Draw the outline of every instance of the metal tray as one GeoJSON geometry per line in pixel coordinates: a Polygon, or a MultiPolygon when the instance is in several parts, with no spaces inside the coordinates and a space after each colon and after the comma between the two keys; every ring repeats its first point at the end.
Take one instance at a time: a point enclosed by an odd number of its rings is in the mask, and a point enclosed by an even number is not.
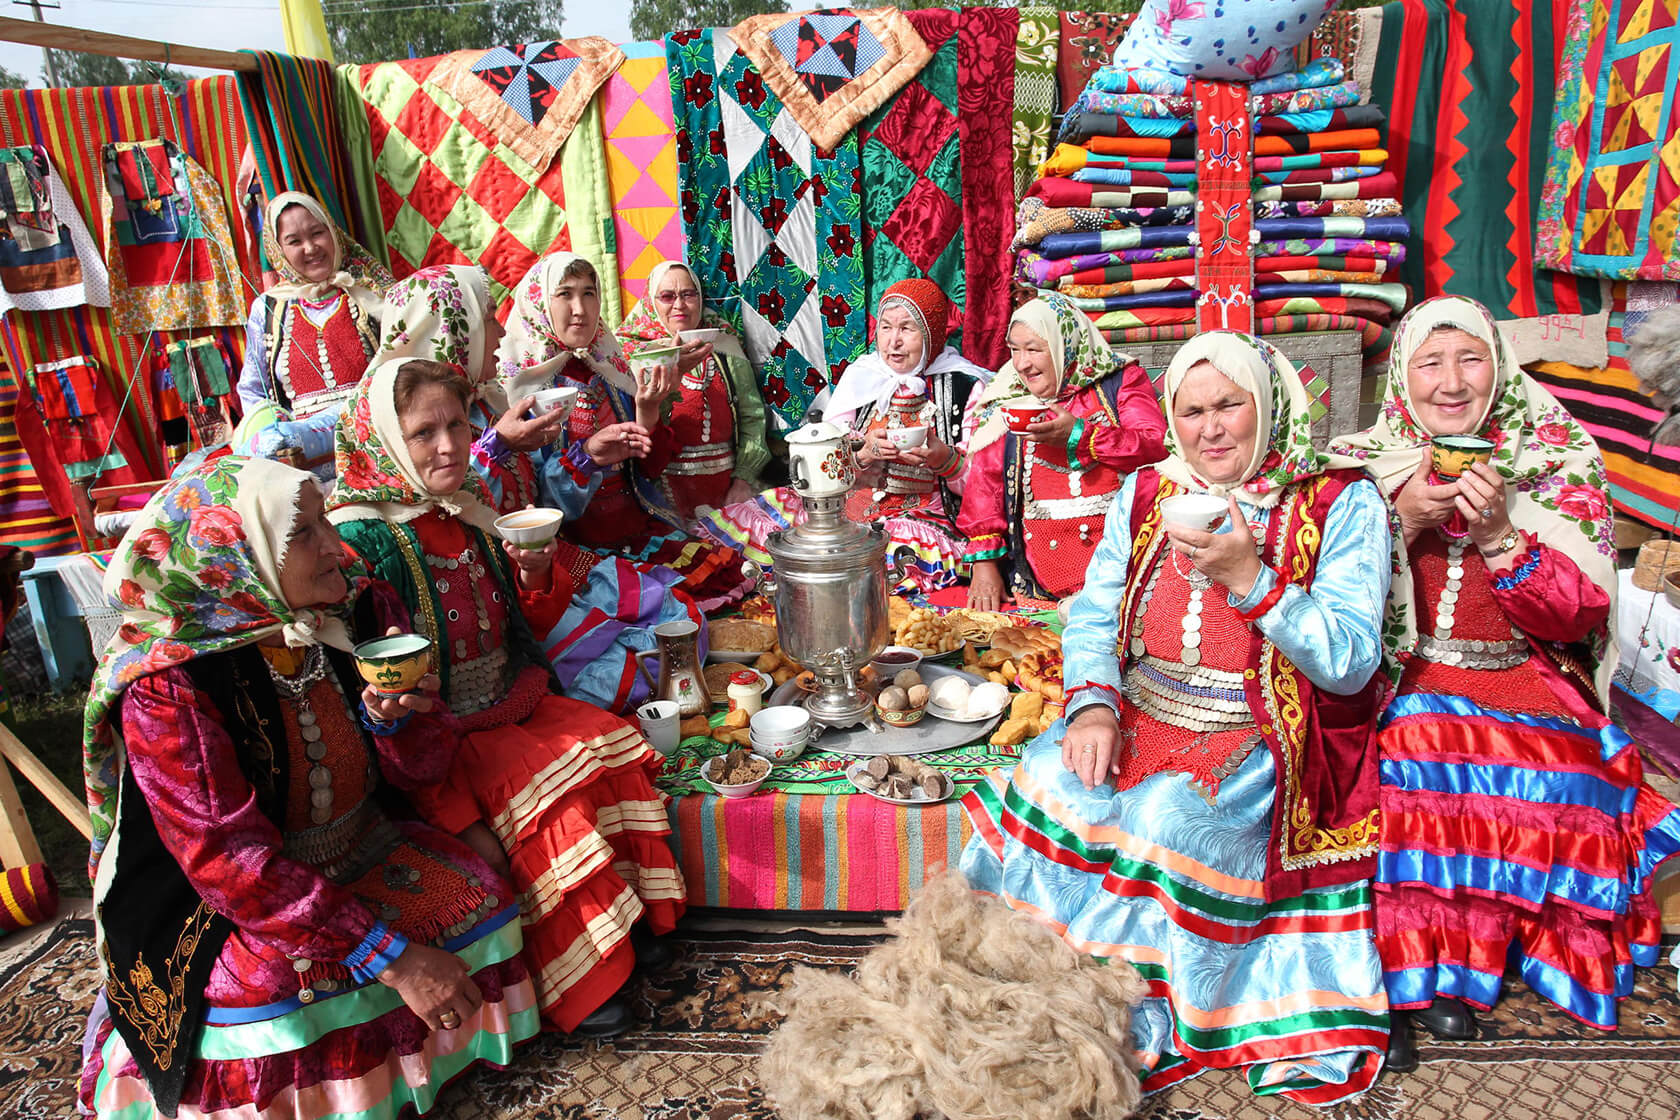
{"type": "MultiPolygon", "coordinates": [[[[824,728],[810,750],[863,758],[887,753],[911,756],[952,750],[989,737],[1007,712],[1007,708],[989,720],[977,723],[955,723],[927,714],[919,723],[907,728],[888,728],[872,717],[869,723],[843,728],[824,728]]],[[[947,676],[958,676],[976,685],[985,683],[985,677],[924,661],[918,670],[927,684],[947,676]]],[[[804,705],[811,695],[798,687],[796,680],[789,680],[775,690],[766,703],[804,705]]]]}

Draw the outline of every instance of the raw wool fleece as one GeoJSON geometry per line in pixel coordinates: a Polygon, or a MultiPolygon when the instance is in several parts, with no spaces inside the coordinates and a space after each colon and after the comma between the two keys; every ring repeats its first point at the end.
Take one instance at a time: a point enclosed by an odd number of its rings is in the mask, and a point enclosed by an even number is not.
{"type": "Polygon", "coordinates": [[[1130,1008],[1146,994],[1146,984],[1134,969],[1118,961],[1106,964],[1077,952],[1027,915],[1013,911],[993,896],[973,891],[959,872],[947,871],[919,891],[900,919],[888,922],[896,937],[867,955],[852,978],[806,968],[797,970],[772,1005],[785,1016],[760,1065],[760,1080],[774,1105],[787,1120],[908,1120],[921,1114],[981,1120],[1118,1120],[1133,1113],[1141,1097],[1130,1027],[1130,1008]]]}

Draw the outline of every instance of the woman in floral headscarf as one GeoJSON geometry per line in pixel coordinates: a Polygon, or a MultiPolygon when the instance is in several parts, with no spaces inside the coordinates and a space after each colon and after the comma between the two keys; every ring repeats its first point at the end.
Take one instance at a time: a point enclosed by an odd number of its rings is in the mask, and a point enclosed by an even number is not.
{"type": "MultiPolygon", "coordinates": [[[[469,418],[482,433],[471,446],[471,461],[501,513],[523,508],[537,499],[536,460],[529,452],[546,447],[559,435],[567,418],[562,411],[527,417],[535,400],[529,395],[510,408],[503,408],[503,389],[492,357],[503,330],[490,313],[488,278],[478,266],[437,266],[420,270],[395,288],[387,308],[385,333],[375,370],[392,360],[413,357],[439,362],[461,371],[470,385],[469,418]]],[[[553,586],[565,589],[566,595],[532,596],[523,601],[525,617],[549,658],[567,696],[616,712],[627,712],[649,698],[649,686],[632,661],[636,652],[655,648],[654,625],[699,617],[694,601],[679,589],[680,577],[669,568],[605,556],[560,539],[549,549],[553,586]]]]}
{"type": "Polygon", "coordinates": [[[1064,634],[1067,715],[1031,744],[1013,775],[999,774],[963,799],[976,831],[960,859],[970,883],[1051,924],[1074,948],[1131,962],[1149,981],[1151,995],[1132,1017],[1149,1093],[1211,1068],[1244,1068],[1255,1091],[1324,1105],[1359,1094],[1376,1078],[1386,1037],[1387,1007],[1372,937],[1371,875],[1376,855],[1376,761],[1370,733],[1380,701],[1381,621],[1392,564],[1387,510],[1378,491],[1358,469],[1338,469],[1310,444],[1308,396],[1289,361],[1270,344],[1236,332],[1213,331],[1181,346],[1165,374],[1166,459],[1132,473],[1110,505],[1106,527],[1064,634]],[[1166,504],[1177,495],[1211,495],[1226,504],[1215,532],[1188,524],[1166,504]]]}
{"type": "Polygon", "coordinates": [[[973,566],[969,605],[992,611],[1013,595],[1053,601],[1081,588],[1090,559],[1103,535],[1105,510],[1127,474],[1161,458],[1164,421],[1147,373],[1129,358],[1117,359],[1090,320],[1062,295],[1048,293],[1020,307],[1011,318],[1008,336],[1012,357],[980,400],[983,421],[969,442],[970,465],[959,528],[968,540],[965,560],[973,566]],[[1044,411],[1022,436],[1007,430],[1003,409],[1012,406],[1042,407],[1044,411]]]}
{"type": "MultiPolygon", "coordinates": [[[[568,603],[589,576],[559,568],[553,541],[545,550],[520,550],[495,543],[485,487],[468,465],[467,383],[446,366],[417,359],[399,359],[374,369],[341,421],[332,518],[356,552],[396,589],[434,644],[444,696],[461,725],[464,739],[449,780],[421,803],[427,818],[493,857],[504,850],[524,905],[525,941],[544,1018],[562,1030],[608,1035],[629,1025],[628,1010],[616,996],[636,959],[630,928],[640,920],[651,934],[669,933],[685,906],[684,884],[666,840],[665,798],[651,784],[662,760],[624,719],[561,694],[547,654],[534,639],[525,618],[568,603]]],[[[587,664],[594,652],[587,639],[569,655],[587,664]]]]}
{"type": "Polygon", "coordinates": [[[316,413],[339,406],[352,395],[377,346],[384,289],[392,283],[391,275],[364,249],[336,227],[318,201],[300,192],[288,191],[277,195],[265,209],[262,236],[264,255],[280,281],[254,299],[247,325],[246,361],[237,388],[247,413],[270,403],[286,414],[285,419],[301,421],[316,413]]]}
{"type": "Polygon", "coordinates": [[[1403,530],[1410,568],[1394,588],[1388,617],[1405,664],[1398,691],[1380,726],[1382,826],[1376,938],[1395,1019],[1388,1065],[1402,1072],[1417,1065],[1410,1020],[1444,1037],[1473,1037],[1476,1028],[1466,1004],[1490,1008],[1513,961],[1529,986],[1588,1024],[1614,1030],[1619,999],[1632,992],[1631,964],[1655,964],[1661,931],[1650,889],[1658,863],[1680,849],[1680,813],[1644,784],[1639,750],[1606,717],[1613,652],[1615,562],[1603,464],[1594,441],[1545,389],[1522,373],[1486,309],[1471,300],[1444,296],[1421,303],[1398,325],[1381,417],[1371,430],[1339,441],[1337,447],[1365,463],[1392,499],[1403,530]],[[1432,473],[1430,440],[1447,435],[1481,435],[1495,444],[1490,463],[1477,464],[1453,481],[1432,473]]]}
{"type": "Polygon", "coordinates": [[[544,501],[567,514],[567,539],[594,551],[672,568],[704,612],[744,599],[751,586],[740,573],[740,557],[734,550],[697,541],[686,534],[684,519],[657,483],[676,454],[676,439],[664,420],[679,379],[676,363],[659,367],[640,380],[631,373],[620,342],[601,321],[599,279],[592,263],[572,253],[557,252],[538,260],[519,283],[499,354],[501,371],[510,399],[521,399],[540,389],[560,387],[579,391],[562,443],[539,452],[539,484],[544,501]]]}
{"type": "Polygon", "coordinates": [[[105,584],[124,621],[100,661],[86,713],[85,755],[105,991],[94,1012],[80,1102],[92,1114],[382,1117],[429,1108],[444,1083],[480,1060],[502,1065],[537,1026],[512,887],[467,845],[427,825],[386,813],[394,794],[421,795],[445,776],[458,742],[454,720],[435,703],[437,678],[395,700],[362,685],[347,650],[352,640],[409,628],[408,615],[386,584],[371,581],[344,551],[310,475],[269,461],[228,457],[178,478],[151,499],[115,553],[105,584]]]}
{"type": "Polygon", "coordinates": [[[734,331],[719,315],[704,308],[704,294],[693,271],[683,262],[668,260],[659,262],[649,273],[646,296],[616,332],[629,359],[656,347],[677,345],[683,332],[706,329],[718,332],[715,340],[683,343],[678,368],[681,379],[668,421],[677,449],[656,484],[679,515],[691,522],[698,507],[719,507],[750,498],[758,489],[760,477],[770,460],[764,405],[752,368],[734,331]]]}
{"type": "MultiPolygon", "coordinates": [[[[965,360],[947,340],[952,305],[935,283],[917,278],[894,283],[883,295],[876,309],[874,347],[846,370],[837,386],[818,395],[810,412],[853,431],[862,440],[856,454],[861,471],[846,505],[847,515],[858,522],[883,521],[893,551],[914,557],[908,578],[922,591],[953,585],[967,573],[962,561],[964,544],[955,524],[967,460],[963,452],[976,418],[975,406],[991,372],[965,360]],[[892,433],[907,428],[924,430],[921,444],[899,448],[892,433]]],[[[804,512],[796,492],[784,486],[700,518],[701,535],[740,548],[748,558],[768,569],[772,560],[764,548],[770,534],[803,520],[804,512]]]]}

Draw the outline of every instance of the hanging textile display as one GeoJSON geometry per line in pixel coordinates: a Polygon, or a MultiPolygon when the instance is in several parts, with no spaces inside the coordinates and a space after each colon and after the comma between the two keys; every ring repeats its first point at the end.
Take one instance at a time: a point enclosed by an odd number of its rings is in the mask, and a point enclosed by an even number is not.
{"type": "Polygon", "coordinates": [[[537,173],[544,171],[559,151],[601,85],[625,59],[622,50],[604,38],[595,36],[557,41],[546,41],[456,52],[440,58],[429,80],[451,95],[537,173]]]}
{"type": "Polygon", "coordinates": [[[1015,196],[1019,200],[1038,176],[1037,168],[1051,148],[1052,117],[1057,108],[1057,69],[1059,36],[1059,15],[1055,9],[1037,5],[1020,7],[1016,53],[1012,135],[1015,196]]]}
{"type": "Polygon", "coordinates": [[[76,210],[70,194],[51,165],[43,148],[36,146],[0,149],[0,316],[12,310],[39,311],[77,307],[86,304],[108,308],[110,301],[107,273],[97,245],[76,210]]]}
{"type": "Polygon", "coordinates": [[[169,139],[108,143],[103,151],[105,238],[115,329],[132,334],[243,323],[244,309],[225,204],[214,180],[169,139]]]}
{"type": "Polygon", "coordinates": [[[991,370],[1000,367],[1007,358],[1006,329],[1011,310],[1010,293],[1012,214],[1014,199],[1011,117],[1014,101],[1014,72],[1020,13],[1013,7],[965,8],[959,32],[958,77],[958,115],[963,175],[961,201],[966,265],[965,356],[991,370]]]}
{"type": "Polygon", "coordinates": [[[1583,275],[1628,279],[1680,280],[1680,250],[1675,241],[1680,220],[1680,98],[1676,97],[1674,59],[1680,48],[1680,27],[1672,4],[1618,0],[1572,0],[1567,21],[1568,36],[1558,60],[1550,149],[1536,233],[1538,259],[1543,266],[1583,275]]]}
{"type": "Polygon", "coordinates": [[[680,218],[676,135],[669,77],[663,42],[623,44],[625,60],[602,88],[601,105],[608,182],[610,190],[619,276],[620,299],[624,308],[634,307],[645,296],[650,269],[664,259],[682,259],[685,249],[680,218]]]}
{"type": "Polygon", "coordinates": [[[20,397],[19,384],[9,367],[0,368],[0,544],[31,550],[37,557],[63,555],[74,551],[77,544],[75,528],[68,518],[54,512],[38,475],[20,438],[15,419],[20,397]]]}
{"type": "Polygon", "coordinates": [[[865,10],[765,14],[744,19],[728,33],[799,128],[821,149],[833,151],[857,125],[915,77],[930,59],[932,53],[906,14],[894,7],[865,10]]]}
{"type": "Polygon", "coordinates": [[[264,51],[246,51],[257,60],[258,69],[237,74],[238,88],[244,123],[251,140],[250,150],[264,200],[288,190],[297,190],[319,200],[333,221],[383,262],[386,254],[376,212],[353,204],[357,196],[353,163],[367,160],[366,148],[355,144],[340,125],[336,108],[334,68],[329,61],[264,51]]]}
{"type": "Polygon", "coordinates": [[[1349,10],[1337,9],[1328,13],[1310,36],[1296,48],[1297,66],[1304,68],[1317,59],[1335,59],[1343,64],[1347,78],[1355,82],[1366,100],[1370,98],[1384,19],[1381,7],[1365,7],[1349,10]]]}
{"type": "Polygon", "coordinates": [[[966,283],[963,229],[963,177],[958,116],[958,26],[963,14],[951,9],[927,9],[906,13],[932,53],[931,59],[909,83],[858,126],[856,134],[860,161],[864,270],[868,282],[863,305],[873,334],[873,313],[885,291],[899,281],[913,277],[932,279],[951,302],[949,342],[962,349],[966,283]]]}
{"type": "Polygon", "coordinates": [[[512,288],[539,257],[552,250],[571,248],[562,168],[554,161],[540,171],[505,144],[494,130],[465,109],[455,97],[427,80],[442,59],[432,58],[340,68],[339,72],[356,95],[351,115],[363,118],[369,134],[373,182],[393,273],[400,279],[416,269],[436,264],[480,264],[489,272],[498,300],[512,288]]]}
{"type": "Polygon", "coordinates": [[[1136,12],[1091,12],[1065,11],[1058,14],[1060,43],[1057,61],[1057,73],[1061,104],[1069,107],[1085,88],[1093,73],[1110,61],[1116,47],[1136,17],[1136,12]]]}
{"type": "Polygon", "coordinates": [[[599,279],[603,319],[608,323],[620,323],[626,312],[620,297],[615,225],[612,219],[612,200],[600,102],[591,100],[561,151],[559,163],[567,206],[570,249],[594,263],[599,279]]]}
{"type": "Polygon", "coordinates": [[[725,31],[713,29],[669,35],[667,48],[674,103],[680,103],[679,158],[685,233],[708,303],[740,329],[778,431],[798,424],[815,393],[837,379],[865,345],[864,285],[856,182],[861,170],[855,137],[847,137],[831,154],[819,151],[725,31]]]}
{"type": "Polygon", "coordinates": [[[1255,276],[1250,240],[1254,225],[1251,196],[1254,163],[1248,86],[1232,82],[1195,80],[1192,85],[1198,147],[1195,177],[1197,196],[1195,205],[1196,247],[1197,325],[1203,330],[1224,329],[1253,333],[1255,276]]]}
{"type": "Polygon", "coordinates": [[[29,400],[20,402],[17,418],[19,434],[38,471],[49,501],[58,515],[72,518],[78,510],[70,486],[119,485],[143,482],[159,476],[161,463],[148,462],[130,424],[117,420],[132,408],[126,387],[120,392],[94,358],[78,354],[58,361],[38,365],[27,372],[29,400]]]}

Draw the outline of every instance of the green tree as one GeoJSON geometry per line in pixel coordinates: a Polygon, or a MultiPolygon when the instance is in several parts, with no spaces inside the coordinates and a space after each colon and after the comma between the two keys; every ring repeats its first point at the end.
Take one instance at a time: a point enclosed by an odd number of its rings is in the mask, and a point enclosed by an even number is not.
{"type": "Polygon", "coordinates": [[[429,56],[460,50],[560,38],[563,0],[440,0],[434,4],[416,0],[323,0],[326,22],[337,62],[362,64],[429,56]]]}
{"type": "MultiPolygon", "coordinates": [[[[655,40],[671,32],[694,28],[729,27],[752,15],[790,10],[787,0],[631,0],[631,33],[636,40],[655,40]]],[[[859,3],[860,7],[873,5],[859,3]]],[[[799,7],[810,6],[802,2],[799,7]]]]}
{"type": "MultiPolygon", "coordinates": [[[[62,87],[94,87],[148,84],[154,80],[153,72],[144,63],[129,63],[115,57],[78,51],[44,50],[43,54],[50,54],[56,68],[57,84],[62,87]]],[[[51,84],[44,66],[40,81],[44,87],[51,84]]]]}
{"type": "Polygon", "coordinates": [[[27,83],[26,79],[4,67],[0,65],[0,89],[24,89],[27,83]]]}

